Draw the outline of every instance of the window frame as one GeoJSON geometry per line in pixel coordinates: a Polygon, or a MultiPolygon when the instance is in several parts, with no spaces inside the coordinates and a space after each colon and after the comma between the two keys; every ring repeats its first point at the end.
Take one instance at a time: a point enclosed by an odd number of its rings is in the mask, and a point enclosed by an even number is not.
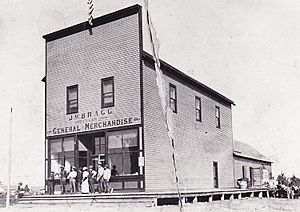
{"type": "Polygon", "coordinates": [[[175,85],[171,83],[169,83],[169,106],[175,114],[176,112],[177,114],[177,89],[175,85]],[[175,91],[175,98],[172,98],[171,95],[171,89],[172,87],[175,91]],[[173,99],[174,103],[174,108],[175,106],[174,110],[171,106],[172,102],[173,99]]]}
{"type": "Polygon", "coordinates": [[[102,78],[101,81],[101,108],[103,108],[114,107],[115,102],[115,98],[114,95],[115,97],[114,93],[115,95],[114,87],[114,76],[110,76],[112,77],[102,78]],[[112,83],[112,92],[109,93],[112,93],[112,103],[106,103],[105,105],[104,100],[105,97],[103,96],[106,94],[110,94],[108,93],[104,93],[103,90],[104,92],[103,86],[104,88],[104,82],[110,81],[111,79],[112,83]]]}
{"type": "Polygon", "coordinates": [[[220,118],[221,114],[220,111],[220,107],[219,106],[215,106],[215,114],[216,124],[216,128],[220,128],[219,129],[221,128],[221,122],[220,118]]]}
{"type": "Polygon", "coordinates": [[[76,138],[73,136],[68,136],[64,137],[61,137],[57,138],[49,139],[47,143],[47,159],[46,157],[48,168],[48,178],[52,170],[52,162],[55,161],[59,161],[59,163],[58,164],[65,167],[66,170],[66,162],[68,159],[72,159],[74,162],[73,166],[74,165],[76,164],[76,151],[75,142],[76,138]],[[65,141],[70,138],[71,138],[73,139],[73,143],[72,148],[74,149],[70,151],[73,152],[73,157],[67,156],[67,152],[71,152],[69,151],[65,151],[64,144],[64,143],[68,141],[65,141]],[[52,158],[51,155],[53,154],[51,145],[56,142],[59,143],[60,149],[60,153],[59,157],[56,157],[52,158]]]}
{"type": "Polygon", "coordinates": [[[66,109],[67,111],[66,110],[67,115],[70,114],[78,113],[79,109],[79,102],[78,98],[79,94],[78,84],[70,86],[68,86],[66,88],[66,94],[67,92],[66,99],[66,109]],[[75,111],[71,111],[70,106],[70,102],[72,101],[76,101],[74,100],[69,100],[69,90],[73,89],[76,88],[77,92],[76,92],[77,94],[76,95],[77,107],[75,111]]]}
{"type": "MultiPolygon", "coordinates": [[[[116,130],[108,131],[106,135],[107,140],[107,144],[106,151],[107,151],[106,158],[107,163],[109,163],[109,159],[111,155],[121,155],[122,159],[121,160],[122,165],[121,170],[118,174],[117,176],[113,176],[116,177],[122,177],[120,178],[129,177],[136,176],[136,175],[132,174],[126,174],[124,171],[124,155],[129,153],[138,153],[138,159],[143,151],[140,147],[140,140],[139,142],[140,137],[140,133],[138,129],[139,128],[130,128],[128,129],[120,130],[116,130]],[[130,150],[130,149],[124,146],[124,138],[122,133],[121,144],[122,145],[121,150],[120,152],[109,152],[109,139],[110,133],[118,132],[122,132],[131,131],[129,130],[134,130],[136,133],[137,144],[135,145],[136,149],[134,149],[130,150]]],[[[137,177],[142,175],[139,170],[140,167],[138,163],[137,166],[137,177]]]]}
{"type": "Polygon", "coordinates": [[[200,97],[196,96],[195,97],[195,107],[196,117],[196,121],[201,122],[202,122],[202,104],[201,104],[202,102],[200,97]],[[199,108],[197,108],[197,101],[199,101],[199,108]],[[199,113],[199,117],[197,116],[197,112],[199,112],[198,115],[199,113]]]}

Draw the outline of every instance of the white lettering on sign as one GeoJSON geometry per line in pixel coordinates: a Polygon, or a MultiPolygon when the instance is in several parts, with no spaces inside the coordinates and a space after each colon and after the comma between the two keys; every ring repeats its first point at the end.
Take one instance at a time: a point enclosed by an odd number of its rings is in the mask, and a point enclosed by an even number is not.
{"type": "Polygon", "coordinates": [[[104,109],[97,111],[91,112],[87,112],[83,113],[73,114],[69,115],[69,116],[68,120],[71,121],[82,120],[92,118],[98,117],[105,116],[113,114],[111,109],[110,108],[108,109],[104,109]]]}
{"type": "Polygon", "coordinates": [[[68,126],[64,127],[56,127],[51,130],[50,129],[47,133],[48,136],[54,135],[58,135],[71,133],[75,133],[87,131],[103,129],[111,128],[115,127],[126,126],[137,124],[140,124],[140,117],[127,117],[125,118],[104,120],[100,119],[98,122],[97,119],[86,120],[86,122],[77,122],[73,125],[68,126]]]}

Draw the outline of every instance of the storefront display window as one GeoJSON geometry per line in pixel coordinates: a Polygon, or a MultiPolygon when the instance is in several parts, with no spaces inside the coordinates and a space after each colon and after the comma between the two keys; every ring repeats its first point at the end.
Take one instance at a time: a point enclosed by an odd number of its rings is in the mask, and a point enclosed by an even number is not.
{"type": "Polygon", "coordinates": [[[127,130],[111,132],[108,133],[108,163],[112,169],[112,175],[119,176],[134,175],[138,175],[138,158],[139,154],[138,141],[138,136],[137,129],[133,129],[131,130],[127,130]]]}
{"type": "Polygon", "coordinates": [[[60,166],[64,166],[67,171],[69,171],[71,167],[72,165],[73,167],[75,160],[74,162],[75,157],[74,152],[74,137],[68,137],[64,138],[54,139],[49,140],[50,149],[49,154],[50,152],[50,171],[55,173],[56,174],[60,173],[60,166]]]}

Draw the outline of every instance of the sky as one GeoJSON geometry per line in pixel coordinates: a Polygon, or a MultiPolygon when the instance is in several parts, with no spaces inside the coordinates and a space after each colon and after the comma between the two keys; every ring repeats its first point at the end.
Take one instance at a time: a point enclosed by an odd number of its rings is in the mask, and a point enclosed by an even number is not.
{"type": "MultiPolygon", "coordinates": [[[[299,140],[300,126],[300,74],[299,70],[300,48],[300,2],[296,0],[191,0],[187,1],[171,0],[149,1],[150,14],[160,43],[160,55],[163,60],[231,99],[237,104],[233,108],[233,129],[234,139],[248,143],[274,161],[274,174],[284,173],[288,176],[295,175],[300,177],[300,144],[299,140]]],[[[41,81],[45,73],[45,43],[43,35],[87,20],[88,7],[85,0],[13,0],[0,0],[0,137],[0,181],[6,182],[7,170],[10,117],[10,107],[13,107],[12,154],[12,183],[16,183],[20,180],[31,185],[44,185],[44,85],[41,81]]],[[[94,18],[137,3],[143,6],[143,0],[94,0],[94,18]]],[[[146,25],[144,21],[144,49],[151,53],[146,25]]]]}

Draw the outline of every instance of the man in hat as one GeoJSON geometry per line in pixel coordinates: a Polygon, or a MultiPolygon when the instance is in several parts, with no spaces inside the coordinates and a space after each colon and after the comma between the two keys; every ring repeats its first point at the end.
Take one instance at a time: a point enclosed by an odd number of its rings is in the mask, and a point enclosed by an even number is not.
{"type": "Polygon", "coordinates": [[[64,166],[59,167],[61,168],[60,175],[61,192],[61,194],[64,194],[66,190],[66,186],[67,174],[66,169],[65,171],[64,166]]]}
{"type": "Polygon", "coordinates": [[[55,194],[54,193],[54,188],[55,184],[54,180],[55,181],[54,173],[53,170],[50,174],[50,176],[48,178],[48,193],[51,195],[55,194]]]}
{"type": "Polygon", "coordinates": [[[104,169],[101,162],[99,160],[98,166],[97,179],[96,179],[98,183],[98,192],[100,193],[104,192],[104,181],[103,179],[104,169]]]}
{"type": "Polygon", "coordinates": [[[110,170],[108,165],[106,164],[104,168],[103,178],[104,180],[104,189],[105,193],[111,192],[110,191],[111,189],[110,188],[109,179],[110,181],[111,175],[111,170],[110,170]]]}
{"type": "Polygon", "coordinates": [[[78,193],[81,193],[81,189],[82,177],[82,172],[80,168],[77,170],[77,175],[76,180],[77,184],[76,182],[76,189],[78,193]]]}
{"type": "Polygon", "coordinates": [[[17,192],[15,193],[17,193],[16,197],[18,198],[23,196],[25,192],[24,193],[24,188],[22,183],[21,180],[18,184],[17,188],[17,192]]]}
{"type": "Polygon", "coordinates": [[[77,174],[76,169],[73,165],[71,168],[71,170],[68,176],[69,181],[70,185],[70,191],[71,193],[75,193],[76,191],[76,180],[77,174]]]}
{"type": "Polygon", "coordinates": [[[93,166],[91,166],[93,165],[89,166],[89,173],[88,180],[89,186],[91,193],[94,193],[94,180],[96,177],[97,173],[94,169],[93,171],[93,166]]]}

